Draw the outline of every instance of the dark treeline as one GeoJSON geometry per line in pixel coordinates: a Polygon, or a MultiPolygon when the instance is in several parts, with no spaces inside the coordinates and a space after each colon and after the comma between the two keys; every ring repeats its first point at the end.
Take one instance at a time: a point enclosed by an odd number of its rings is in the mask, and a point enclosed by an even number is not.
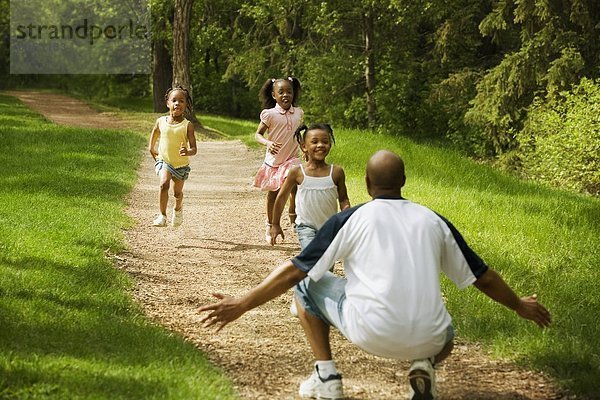
{"type": "MultiPolygon", "coordinates": [[[[294,76],[301,81],[303,89],[300,102],[310,120],[326,121],[339,126],[379,129],[393,134],[443,139],[453,143],[471,155],[496,160],[499,165],[530,177],[594,194],[600,193],[600,111],[600,91],[598,87],[600,72],[600,2],[593,0],[440,0],[436,1],[350,0],[317,1],[309,0],[260,0],[251,2],[235,0],[193,0],[189,27],[190,55],[189,66],[196,110],[246,118],[256,119],[259,111],[258,89],[267,78],[294,76]]],[[[153,86],[157,92],[168,85],[172,70],[174,1],[152,0],[154,77],[73,77],[53,80],[65,86],[83,82],[86,88],[97,87],[99,96],[116,95],[115,91],[132,96],[150,96],[153,86]]],[[[42,77],[13,77],[5,82],[33,83],[42,77]]],[[[0,0],[0,12],[8,7],[8,0],[0,0]]],[[[8,63],[2,63],[0,73],[6,73],[8,63]]],[[[6,61],[7,49],[2,48],[0,55],[6,61]]]]}

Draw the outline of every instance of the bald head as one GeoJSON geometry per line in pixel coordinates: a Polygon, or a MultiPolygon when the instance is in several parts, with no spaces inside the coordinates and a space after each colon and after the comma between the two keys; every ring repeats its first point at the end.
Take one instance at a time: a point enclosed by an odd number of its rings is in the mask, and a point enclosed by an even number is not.
{"type": "Polygon", "coordinates": [[[395,195],[400,196],[401,190],[405,183],[405,174],[404,163],[400,157],[393,152],[386,150],[381,150],[372,155],[367,164],[366,175],[367,187],[370,195],[373,197],[381,195],[395,195]]]}

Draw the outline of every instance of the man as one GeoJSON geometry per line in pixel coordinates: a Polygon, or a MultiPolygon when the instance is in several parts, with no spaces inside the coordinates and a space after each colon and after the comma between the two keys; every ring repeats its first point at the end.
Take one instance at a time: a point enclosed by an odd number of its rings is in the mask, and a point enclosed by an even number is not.
{"type": "Polygon", "coordinates": [[[208,313],[202,320],[206,327],[215,325],[219,330],[249,310],[271,300],[296,284],[295,295],[299,318],[316,360],[313,374],[300,385],[299,393],[302,397],[343,399],[342,382],[332,359],[329,337],[329,326],[335,326],[350,341],[369,353],[384,357],[410,360],[409,381],[412,399],[436,399],[434,364],[446,358],[452,350],[454,335],[450,317],[442,299],[439,276],[442,271],[461,289],[473,284],[486,295],[542,327],[550,325],[550,313],[537,300],[535,295],[519,298],[496,272],[489,268],[467,245],[456,229],[445,219],[427,208],[402,198],[401,189],[406,181],[403,161],[393,152],[383,150],[374,154],[368,161],[366,175],[367,190],[373,200],[335,215],[319,230],[316,237],[300,255],[280,265],[258,285],[239,299],[215,293],[220,302],[201,307],[199,311],[208,313]],[[337,277],[328,270],[338,258],[344,260],[345,278],[337,277]]]}

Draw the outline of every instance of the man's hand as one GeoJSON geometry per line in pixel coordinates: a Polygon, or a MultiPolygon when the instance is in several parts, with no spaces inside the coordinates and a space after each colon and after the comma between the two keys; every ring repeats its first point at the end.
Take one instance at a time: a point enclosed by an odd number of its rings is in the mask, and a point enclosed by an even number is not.
{"type": "Polygon", "coordinates": [[[543,328],[549,326],[551,322],[551,318],[550,313],[543,305],[537,302],[537,295],[534,295],[521,298],[519,304],[515,310],[520,317],[530,320],[534,322],[539,326],[543,328]]]}
{"type": "Polygon", "coordinates": [[[246,311],[238,299],[230,296],[217,293],[211,294],[216,298],[220,300],[216,303],[209,305],[201,306],[199,310],[201,312],[208,312],[208,315],[201,319],[204,327],[207,328],[213,326],[213,325],[217,327],[217,332],[221,330],[224,326],[240,317],[246,311]]]}
{"type": "Polygon", "coordinates": [[[208,314],[200,319],[204,327],[216,326],[218,332],[227,324],[237,319],[246,312],[265,303],[282,294],[306,277],[306,273],[295,267],[291,260],[287,260],[278,267],[272,270],[270,274],[260,283],[253,288],[244,295],[236,298],[230,296],[217,293],[211,294],[220,301],[210,305],[200,306],[199,312],[208,314]]]}
{"type": "Polygon", "coordinates": [[[475,281],[474,285],[485,294],[495,301],[515,311],[520,316],[525,319],[533,321],[542,328],[549,326],[551,322],[551,317],[549,311],[542,305],[537,302],[537,295],[535,295],[519,298],[503,279],[500,275],[490,268],[475,281]]]}

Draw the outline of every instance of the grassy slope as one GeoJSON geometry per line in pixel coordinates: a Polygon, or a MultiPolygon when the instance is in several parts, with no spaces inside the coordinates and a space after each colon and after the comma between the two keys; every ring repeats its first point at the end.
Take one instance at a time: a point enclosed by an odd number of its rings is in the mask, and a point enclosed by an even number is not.
{"type": "Polygon", "coordinates": [[[136,169],[145,138],[131,132],[66,128],[51,124],[29,111],[14,98],[0,95],[0,164],[4,167],[0,179],[0,275],[0,399],[124,399],[139,398],[150,399],[235,398],[230,382],[211,366],[193,346],[146,320],[129,295],[132,283],[126,275],[113,267],[110,255],[122,247],[121,230],[130,223],[124,213],[125,197],[134,185],[136,169]]]}

